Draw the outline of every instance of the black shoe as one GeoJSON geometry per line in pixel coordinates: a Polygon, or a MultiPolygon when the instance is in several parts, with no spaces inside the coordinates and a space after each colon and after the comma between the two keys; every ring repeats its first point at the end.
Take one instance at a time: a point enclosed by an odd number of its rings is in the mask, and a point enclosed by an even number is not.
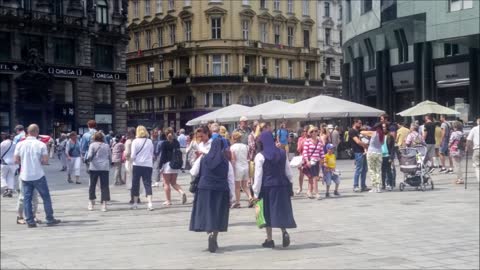
{"type": "Polygon", "coordinates": [[[288,247],[290,244],[290,239],[289,234],[285,231],[282,235],[282,246],[284,247],[288,247]]]}
{"type": "Polygon", "coordinates": [[[71,184],[74,183],[71,179],[67,179],[67,182],[71,184]]]}
{"type": "Polygon", "coordinates": [[[129,202],[129,204],[133,204],[133,200],[132,198],[129,202]]]}
{"type": "Polygon", "coordinates": [[[361,191],[363,192],[367,192],[371,190],[370,188],[366,187],[362,187],[361,191]]]}
{"type": "Polygon", "coordinates": [[[209,234],[208,241],[208,250],[212,253],[214,253],[216,251],[217,247],[215,239],[213,234],[209,234]]]}
{"type": "Polygon", "coordinates": [[[76,181],[75,184],[81,184],[81,182],[80,181],[76,181]]]}
{"type": "Polygon", "coordinates": [[[137,199],[137,204],[140,204],[141,202],[140,198],[137,199]]]}
{"type": "Polygon", "coordinates": [[[57,219],[53,219],[52,221],[49,221],[45,224],[48,226],[54,226],[59,224],[60,222],[61,224],[61,220],[57,219]]]}
{"type": "Polygon", "coordinates": [[[9,197],[10,199],[13,195],[13,194],[12,190],[8,189],[6,189],[3,194],[2,196],[5,197],[9,197]]]}
{"type": "Polygon", "coordinates": [[[262,247],[267,248],[275,248],[275,244],[273,240],[270,241],[266,240],[265,241],[262,245],[262,247]]]}
{"type": "Polygon", "coordinates": [[[327,192],[325,195],[326,198],[329,198],[330,196],[331,195],[327,192]]]}
{"type": "Polygon", "coordinates": [[[36,228],[37,226],[37,224],[35,223],[30,224],[26,225],[29,227],[27,228],[36,228]]]}
{"type": "Polygon", "coordinates": [[[336,196],[340,196],[339,192],[338,191],[334,191],[334,195],[336,196]]]}

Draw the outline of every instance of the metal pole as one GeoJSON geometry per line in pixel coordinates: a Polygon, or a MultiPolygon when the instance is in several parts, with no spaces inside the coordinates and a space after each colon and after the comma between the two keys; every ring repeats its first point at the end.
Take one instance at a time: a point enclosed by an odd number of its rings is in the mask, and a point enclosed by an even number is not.
{"type": "Polygon", "coordinates": [[[468,167],[468,148],[466,145],[465,153],[465,157],[466,159],[465,164],[466,162],[465,169],[465,175],[464,184],[464,188],[467,189],[467,183],[468,167]]]}

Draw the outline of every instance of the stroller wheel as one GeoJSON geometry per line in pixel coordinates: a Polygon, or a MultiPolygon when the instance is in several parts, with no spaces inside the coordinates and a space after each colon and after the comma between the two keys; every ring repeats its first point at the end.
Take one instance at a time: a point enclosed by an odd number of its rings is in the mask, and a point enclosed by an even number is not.
{"type": "Polygon", "coordinates": [[[431,181],[430,180],[431,190],[434,190],[434,183],[435,182],[431,181]]]}
{"type": "Polygon", "coordinates": [[[404,190],[405,186],[405,184],[404,183],[400,183],[399,186],[399,190],[402,191],[404,190]]]}

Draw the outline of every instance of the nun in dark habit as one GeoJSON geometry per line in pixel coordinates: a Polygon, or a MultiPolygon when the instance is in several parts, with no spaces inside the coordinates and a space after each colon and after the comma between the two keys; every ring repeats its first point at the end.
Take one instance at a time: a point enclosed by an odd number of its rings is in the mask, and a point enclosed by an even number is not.
{"type": "Polygon", "coordinates": [[[191,216],[190,227],[190,231],[201,232],[208,232],[208,250],[213,253],[218,249],[217,237],[219,232],[226,232],[228,227],[229,213],[230,205],[235,200],[234,175],[233,168],[226,157],[224,149],[224,142],[221,138],[213,139],[209,152],[195,163],[190,172],[195,177],[200,174],[198,189],[195,194],[191,216]]]}
{"type": "Polygon", "coordinates": [[[267,238],[262,246],[266,248],[274,248],[275,244],[272,238],[272,228],[280,228],[282,232],[282,247],[288,247],[290,243],[290,238],[286,228],[296,228],[296,224],[293,215],[291,200],[291,196],[293,196],[292,182],[292,174],[285,151],[276,147],[272,133],[267,131],[263,131],[260,136],[262,151],[257,154],[255,158],[255,177],[253,187],[255,198],[259,199],[263,199],[267,238]]]}

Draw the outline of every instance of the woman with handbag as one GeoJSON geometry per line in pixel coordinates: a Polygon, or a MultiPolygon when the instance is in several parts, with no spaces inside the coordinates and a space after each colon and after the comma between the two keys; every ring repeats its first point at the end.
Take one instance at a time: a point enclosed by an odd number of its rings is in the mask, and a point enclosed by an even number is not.
{"type": "Polygon", "coordinates": [[[288,247],[290,243],[290,238],[286,228],[296,228],[296,224],[293,215],[291,200],[291,196],[293,196],[293,177],[285,151],[276,147],[271,132],[265,131],[260,135],[260,139],[262,150],[255,158],[255,179],[253,187],[255,198],[263,199],[263,213],[265,221],[267,238],[262,246],[266,248],[274,248],[275,246],[272,236],[272,228],[280,228],[282,231],[282,247],[288,247]]]}
{"type": "Polygon", "coordinates": [[[81,158],[80,143],[77,139],[77,133],[74,131],[72,131],[69,136],[71,138],[67,141],[65,152],[68,163],[67,176],[68,174],[67,183],[74,183],[71,178],[71,175],[74,174],[75,178],[75,184],[82,184],[79,180],[80,176],[81,158]]]}
{"type": "MultiPolygon", "coordinates": [[[[132,177],[133,165],[131,157],[132,145],[132,143],[135,138],[136,132],[135,128],[131,127],[129,128],[128,128],[126,137],[124,154],[125,166],[125,179],[127,190],[131,190],[132,188],[132,177]]],[[[130,191],[131,198],[129,203],[132,204],[134,203],[133,197],[130,191]]],[[[138,198],[136,202],[136,203],[140,203],[140,199],[138,198]]]]}
{"type": "Polygon", "coordinates": [[[166,201],[162,204],[167,206],[171,205],[171,186],[182,195],[182,204],[185,204],[187,201],[187,197],[185,193],[182,189],[177,183],[177,179],[178,173],[181,168],[182,164],[180,155],[180,164],[174,164],[178,162],[178,152],[181,156],[180,145],[177,139],[174,138],[174,133],[172,129],[168,129],[166,132],[167,140],[162,144],[161,149],[161,157],[159,165],[160,170],[163,176],[164,181],[163,185],[166,197],[166,201]],[[178,169],[175,165],[179,165],[178,169]]]}
{"type": "Polygon", "coordinates": [[[117,135],[116,137],[116,141],[113,143],[112,148],[112,161],[114,169],[114,175],[115,185],[121,185],[125,184],[125,182],[122,178],[122,156],[125,149],[125,146],[121,139],[121,135],[117,135]]]}
{"type": "Polygon", "coordinates": [[[110,148],[105,142],[104,136],[102,132],[96,132],[92,138],[93,142],[89,144],[89,149],[87,154],[87,158],[90,162],[89,171],[90,178],[89,189],[89,201],[88,210],[92,211],[95,203],[96,197],[96,191],[97,181],[100,180],[101,198],[101,202],[102,206],[101,211],[107,211],[107,201],[110,201],[109,180],[109,175],[110,165],[112,161],[112,157],[111,153],[110,148]]]}
{"type": "Polygon", "coordinates": [[[218,249],[217,237],[219,232],[223,232],[227,231],[228,225],[230,204],[235,200],[233,168],[225,156],[224,145],[224,140],[217,138],[212,141],[211,147],[208,153],[196,161],[190,172],[196,179],[192,185],[192,192],[195,192],[189,230],[197,232],[208,232],[208,250],[213,253],[218,249]]]}
{"type": "Polygon", "coordinates": [[[311,199],[315,198],[319,200],[321,199],[318,188],[318,184],[320,169],[320,164],[323,164],[324,154],[323,150],[324,146],[319,137],[318,136],[319,132],[318,128],[314,126],[310,126],[308,133],[311,137],[304,141],[303,151],[302,153],[304,162],[303,169],[304,175],[307,176],[309,183],[309,189],[307,192],[307,197],[311,199]]]}
{"type": "Polygon", "coordinates": [[[136,138],[132,141],[131,152],[131,158],[133,167],[132,170],[132,182],[131,195],[133,198],[134,203],[133,204],[132,209],[137,209],[137,205],[136,201],[139,196],[140,182],[140,178],[142,178],[148,203],[147,208],[149,211],[153,211],[152,198],[152,188],[151,184],[152,178],[153,156],[153,145],[152,141],[148,138],[149,136],[148,132],[144,126],[138,126],[136,132],[136,138]]]}

